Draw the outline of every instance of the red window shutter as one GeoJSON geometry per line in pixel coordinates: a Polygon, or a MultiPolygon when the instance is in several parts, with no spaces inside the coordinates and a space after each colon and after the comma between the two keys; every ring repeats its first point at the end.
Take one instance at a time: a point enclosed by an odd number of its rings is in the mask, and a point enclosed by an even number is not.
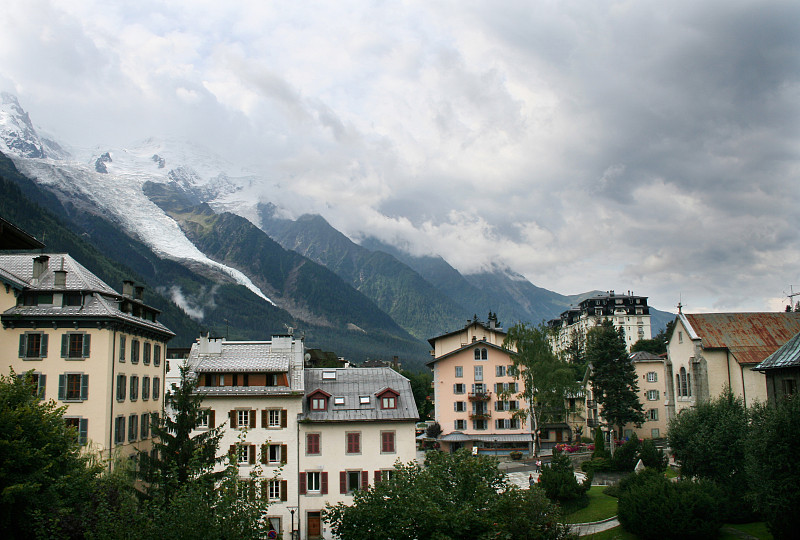
{"type": "Polygon", "coordinates": [[[285,464],[287,463],[288,453],[288,446],[284,444],[285,445],[281,445],[281,464],[285,464]]]}
{"type": "Polygon", "coordinates": [[[249,427],[251,428],[255,428],[256,426],[256,411],[250,411],[249,418],[249,427]]]}
{"type": "Polygon", "coordinates": [[[254,464],[256,460],[256,446],[254,445],[250,445],[249,448],[249,462],[250,464],[254,464]]]}
{"type": "Polygon", "coordinates": [[[262,445],[261,446],[261,462],[262,464],[266,464],[268,460],[268,451],[269,445],[265,444],[264,444],[262,445]]]}
{"type": "Polygon", "coordinates": [[[288,425],[288,411],[286,410],[281,410],[281,427],[286,428],[288,425]]]}
{"type": "Polygon", "coordinates": [[[268,426],[268,411],[265,409],[261,411],[261,427],[263,428],[267,428],[268,426]]]}
{"type": "Polygon", "coordinates": [[[326,472],[322,472],[321,475],[321,493],[323,494],[327,494],[328,492],[328,473],[326,472]]]}
{"type": "Polygon", "coordinates": [[[281,501],[287,501],[288,499],[288,481],[286,480],[281,480],[281,501]]]}
{"type": "Polygon", "coordinates": [[[231,410],[229,414],[231,428],[237,428],[237,411],[235,410],[231,410]]]}
{"type": "Polygon", "coordinates": [[[307,489],[306,486],[306,474],[305,472],[301,472],[300,474],[299,472],[299,494],[302,495],[306,494],[307,489]]]}
{"type": "Polygon", "coordinates": [[[340,493],[342,494],[346,494],[347,492],[347,481],[346,472],[341,470],[340,475],[340,493]]]}
{"type": "Polygon", "coordinates": [[[236,445],[234,444],[229,446],[229,455],[236,457],[236,445]]]}
{"type": "Polygon", "coordinates": [[[215,426],[215,412],[212,408],[208,413],[209,415],[209,428],[214,428],[215,426]]]}
{"type": "Polygon", "coordinates": [[[381,480],[381,472],[380,470],[376,470],[375,472],[374,470],[374,483],[376,484],[380,482],[381,480]]]}
{"type": "Polygon", "coordinates": [[[367,488],[369,484],[368,475],[368,471],[362,471],[361,476],[361,486],[362,490],[367,488]]]}

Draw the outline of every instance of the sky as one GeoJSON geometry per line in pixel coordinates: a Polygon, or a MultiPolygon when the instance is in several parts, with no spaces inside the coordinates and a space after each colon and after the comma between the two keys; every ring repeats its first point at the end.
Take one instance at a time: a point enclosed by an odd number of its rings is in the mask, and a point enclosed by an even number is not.
{"type": "Polygon", "coordinates": [[[564,294],[613,289],[648,296],[650,305],[675,313],[679,300],[686,312],[781,311],[791,291],[800,291],[800,183],[800,2],[752,0],[408,1],[339,0],[335,2],[171,0],[167,2],[5,0],[0,15],[0,89],[16,94],[36,126],[75,147],[120,147],[153,136],[187,140],[218,152],[259,175],[254,197],[283,205],[291,215],[318,213],[355,241],[371,235],[418,255],[439,254],[463,273],[508,266],[538,286],[564,294]]]}

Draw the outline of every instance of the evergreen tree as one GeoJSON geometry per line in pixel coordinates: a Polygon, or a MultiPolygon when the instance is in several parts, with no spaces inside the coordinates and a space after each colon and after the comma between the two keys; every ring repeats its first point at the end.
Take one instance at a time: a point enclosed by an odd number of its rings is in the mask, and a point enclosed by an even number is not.
{"type": "Polygon", "coordinates": [[[191,435],[198,425],[201,417],[206,412],[201,409],[203,396],[197,392],[198,380],[192,376],[187,364],[180,367],[181,376],[180,385],[169,389],[165,397],[167,409],[171,409],[174,416],[166,415],[157,422],[153,423],[152,430],[154,438],[154,453],[140,452],[138,456],[142,478],[147,482],[151,493],[159,493],[165,501],[169,501],[178,488],[190,481],[213,481],[220,475],[213,472],[214,467],[223,460],[225,456],[217,457],[220,441],[222,437],[221,427],[216,427],[191,435]]]}
{"type": "Polygon", "coordinates": [[[606,319],[600,325],[590,330],[587,334],[586,357],[592,370],[590,379],[592,383],[595,399],[602,408],[602,413],[611,427],[617,427],[621,435],[625,424],[633,423],[639,427],[645,420],[644,410],[638,396],[639,388],[634,365],[630,362],[626,348],[622,329],[617,331],[610,320],[606,319]]]}
{"type": "MultiPolygon", "coordinates": [[[[546,423],[556,421],[564,422],[565,400],[570,393],[577,391],[578,387],[573,370],[568,363],[557,356],[552,350],[547,328],[543,323],[537,327],[529,326],[524,323],[518,323],[508,330],[503,346],[515,350],[511,354],[515,378],[522,381],[522,388],[518,395],[523,399],[522,405],[514,414],[515,418],[520,418],[523,423],[530,418],[534,435],[534,450],[538,455],[539,445],[539,428],[546,423]]],[[[505,399],[512,396],[510,391],[507,396],[499,395],[497,399],[505,399]]]]}

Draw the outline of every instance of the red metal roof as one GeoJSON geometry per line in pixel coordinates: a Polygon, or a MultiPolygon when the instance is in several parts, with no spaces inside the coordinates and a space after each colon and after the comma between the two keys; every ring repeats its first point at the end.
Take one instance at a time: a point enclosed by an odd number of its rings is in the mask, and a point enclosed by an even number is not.
{"type": "Polygon", "coordinates": [[[773,353],[800,331],[800,313],[770,312],[766,313],[726,313],[704,314],[683,314],[701,340],[704,349],[727,348],[740,364],[757,364],[773,353]]]}

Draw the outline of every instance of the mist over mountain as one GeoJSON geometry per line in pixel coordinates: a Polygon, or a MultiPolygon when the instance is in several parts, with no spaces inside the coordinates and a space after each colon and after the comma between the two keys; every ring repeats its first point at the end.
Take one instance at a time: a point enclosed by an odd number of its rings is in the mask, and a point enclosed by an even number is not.
{"type": "MultiPolygon", "coordinates": [[[[496,312],[507,327],[519,320],[534,323],[553,318],[594,291],[568,297],[536,286],[510,268],[499,265],[479,273],[463,275],[439,256],[418,257],[371,237],[355,243],[318,215],[305,215],[290,220],[278,205],[254,198],[249,188],[265,181],[206,149],[172,140],[148,139],[127,148],[99,148],[67,152],[63,147],[40,136],[15,97],[4,93],[0,107],[0,150],[14,162],[4,160],[4,170],[30,204],[44,206],[53,216],[47,220],[38,219],[35,213],[20,216],[19,226],[44,239],[48,250],[69,249],[106,262],[85,265],[117,288],[120,276],[129,271],[151,286],[153,304],[164,311],[165,323],[179,334],[173,345],[186,345],[202,326],[233,339],[264,339],[289,327],[304,333],[311,346],[332,350],[356,362],[397,355],[416,367],[428,359],[426,338],[457,328],[470,318],[496,312]],[[80,240],[92,247],[77,247],[80,240]]],[[[651,309],[654,334],[673,316],[651,309]]]]}

